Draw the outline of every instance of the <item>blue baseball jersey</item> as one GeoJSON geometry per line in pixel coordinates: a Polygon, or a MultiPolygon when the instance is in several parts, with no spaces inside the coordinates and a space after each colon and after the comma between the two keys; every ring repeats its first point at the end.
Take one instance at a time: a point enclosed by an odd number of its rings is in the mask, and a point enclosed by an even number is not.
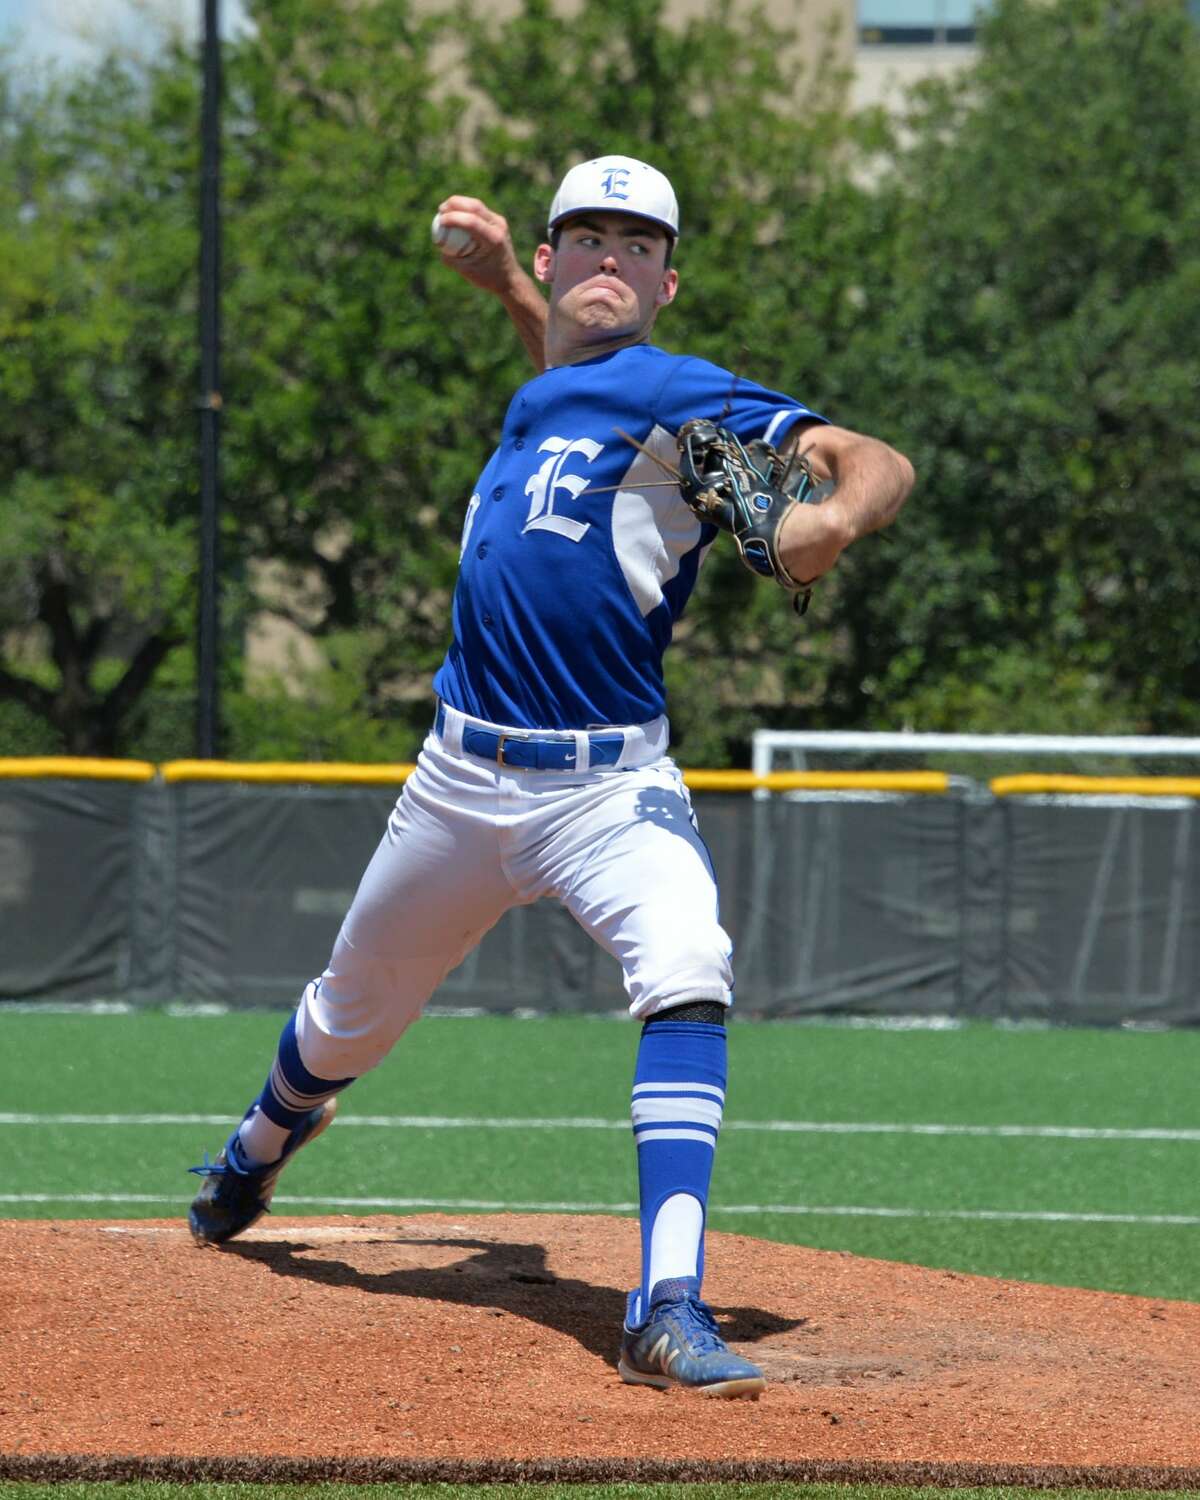
{"type": "Polygon", "coordinates": [[[628,441],[622,432],[671,464],[677,461],[676,433],[691,418],[711,418],[746,441],[761,437],[778,444],[798,421],[826,420],[792,398],[757,385],[702,359],[671,354],[640,343],[594,359],[549,369],[519,389],[508,408],[499,445],[482,472],[465,517],[459,575],[453,603],[453,641],[433,683],[444,702],[488,722],[527,728],[572,729],[647,722],[665,712],[662,658],[717,529],[698,520],[657,464],[628,441]]]}

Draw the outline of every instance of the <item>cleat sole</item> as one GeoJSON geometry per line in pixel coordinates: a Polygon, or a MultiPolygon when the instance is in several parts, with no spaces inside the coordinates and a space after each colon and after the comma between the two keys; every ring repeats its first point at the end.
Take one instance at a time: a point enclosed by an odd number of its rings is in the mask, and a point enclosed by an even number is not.
{"type": "Polygon", "coordinates": [[[618,1364],[618,1373],[623,1383],[648,1386],[662,1390],[679,1390],[721,1399],[742,1399],[757,1400],[766,1387],[766,1379],[760,1376],[750,1376],[715,1382],[704,1385],[690,1385],[663,1375],[638,1371],[621,1359],[618,1364]]]}

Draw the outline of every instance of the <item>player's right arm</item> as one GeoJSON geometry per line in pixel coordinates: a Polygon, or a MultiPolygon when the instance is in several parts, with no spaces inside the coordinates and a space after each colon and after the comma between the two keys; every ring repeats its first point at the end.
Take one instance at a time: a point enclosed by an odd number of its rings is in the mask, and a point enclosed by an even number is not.
{"type": "Polygon", "coordinates": [[[506,219],[478,199],[462,195],[451,195],[438,206],[438,213],[444,225],[464,229],[471,237],[473,245],[460,255],[447,250],[440,251],[443,264],[462,275],[466,280],[498,297],[514,325],[536,369],[540,372],[545,369],[545,333],[548,316],[547,302],[536,282],[518,263],[506,219]]]}

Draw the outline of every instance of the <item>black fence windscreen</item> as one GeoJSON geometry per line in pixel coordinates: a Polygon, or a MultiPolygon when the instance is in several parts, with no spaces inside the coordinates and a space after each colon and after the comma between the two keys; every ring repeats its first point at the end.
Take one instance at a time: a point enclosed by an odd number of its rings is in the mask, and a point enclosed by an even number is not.
{"type": "MultiPolygon", "coordinates": [[[[1106,1024],[1138,1021],[1178,1025],[1200,1023],[1200,868],[1194,799],[803,794],[761,798],[708,792],[693,798],[720,884],[723,923],[734,939],[737,1009],[749,1015],[938,1015],[1106,1024]]],[[[123,999],[146,1003],[217,1001],[236,1006],[288,1006],[324,966],[340,922],[384,827],[398,788],[191,783],[0,780],[0,999],[123,999]]],[[[433,1004],[503,1011],[616,1011],[625,1006],[619,967],[553,902],[512,910],[439,988],[433,1004]]]]}

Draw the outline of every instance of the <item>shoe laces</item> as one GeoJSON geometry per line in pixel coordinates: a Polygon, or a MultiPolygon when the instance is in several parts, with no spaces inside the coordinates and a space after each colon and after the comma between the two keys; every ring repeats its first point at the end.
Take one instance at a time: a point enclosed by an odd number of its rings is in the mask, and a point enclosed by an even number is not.
{"type": "Polygon", "coordinates": [[[222,1149],[215,1161],[210,1159],[206,1150],[203,1161],[199,1166],[189,1167],[187,1171],[206,1178],[217,1176],[240,1180],[252,1178],[256,1170],[247,1166],[236,1135],[222,1149]]]}
{"type": "Polygon", "coordinates": [[[229,1172],[228,1162],[220,1160],[211,1161],[206,1150],[201,1164],[187,1168],[189,1173],[204,1177],[223,1176],[229,1172]]]}
{"type": "Polygon", "coordinates": [[[720,1335],[716,1320],[707,1304],[697,1297],[689,1294],[675,1304],[673,1308],[689,1341],[700,1354],[721,1350],[726,1347],[720,1335]]]}

